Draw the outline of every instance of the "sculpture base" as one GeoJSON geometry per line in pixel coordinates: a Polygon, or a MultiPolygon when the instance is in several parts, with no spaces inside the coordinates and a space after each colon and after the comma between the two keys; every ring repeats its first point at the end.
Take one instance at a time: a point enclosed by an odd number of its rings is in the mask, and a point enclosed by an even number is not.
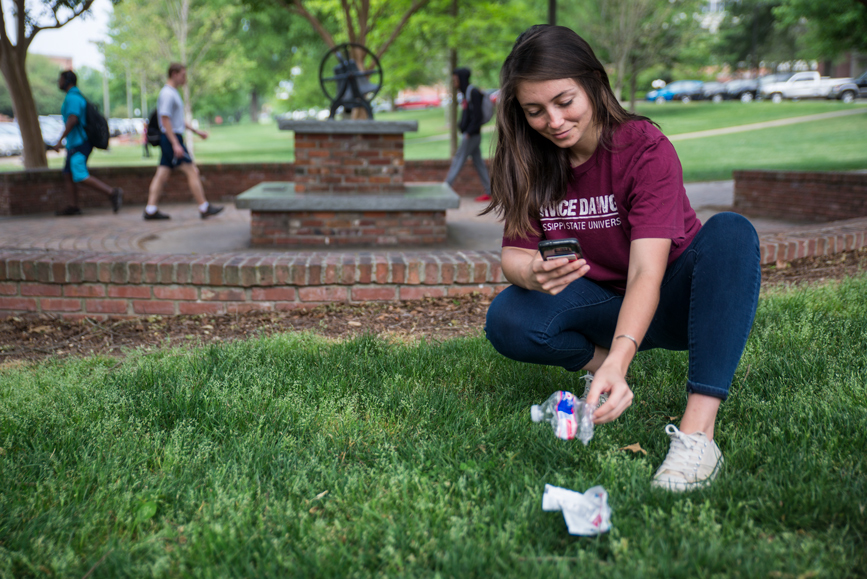
{"type": "Polygon", "coordinates": [[[254,246],[313,247],[384,247],[431,245],[444,243],[447,239],[446,209],[459,207],[460,199],[451,188],[442,183],[406,185],[403,194],[368,195],[296,194],[293,183],[265,182],[236,197],[236,207],[251,209],[251,241],[254,246]]]}

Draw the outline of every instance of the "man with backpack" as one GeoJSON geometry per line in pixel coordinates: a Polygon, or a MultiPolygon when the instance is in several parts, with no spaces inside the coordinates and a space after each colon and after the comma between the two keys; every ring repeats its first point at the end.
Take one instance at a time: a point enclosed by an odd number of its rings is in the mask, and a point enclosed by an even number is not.
{"type": "Polygon", "coordinates": [[[88,121],[88,104],[77,87],[77,77],[73,71],[64,71],[59,76],[58,87],[66,93],[61,112],[65,128],[53,150],[59,152],[65,137],[67,153],[66,161],[63,171],[67,190],[70,196],[71,204],[55,213],[60,216],[73,216],[82,214],[78,201],[78,184],[84,185],[105,194],[109,199],[113,212],[117,213],[122,206],[123,192],[121,188],[113,188],[89,174],[87,167],[87,160],[95,146],[108,143],[93,143],[89,137],[86,129],[88,121]]]}
{"type": "Polygon", "coordinates": [[[491,118],[491,101],[483,102],[490,98],[476,87],[469,84],[471,72],[468,68],[456,68],[453,72],[453,83],[463,96],[462,107],[462,113],[459,128],[462,138],[446,178],[446,183],[451,187],[468,157],[472,157],[474,165],[484,186],[485,194],[476,198],[476,201],[490,201],[490,177],[480,148],[481,140],[481,126],[491,118]]]}
{"type": "Polygon", "coordinates": [[[159,220],[170,219],[170,216],[158,210],[157,204],[163,188],[173,169],[178,168],[186,175],[189,187],[198,205],[200,217],[204,219],[222,212],[223,207],[211,205],[206,199],[198,168],[188,152],[183,140],[183,134],[185,127],[204,139],[209,135],[205,132],[196,129],[185,121],[184,106],[178,88],[187,82],[187,69],[183,64],[173,63],[168,68],[168,81],[159,93],[156,120],[161,131],[159,144],[161,151],[161,159],[155,175],[150,185],[147,205],[143,216],[145,220],[159,220]]]}

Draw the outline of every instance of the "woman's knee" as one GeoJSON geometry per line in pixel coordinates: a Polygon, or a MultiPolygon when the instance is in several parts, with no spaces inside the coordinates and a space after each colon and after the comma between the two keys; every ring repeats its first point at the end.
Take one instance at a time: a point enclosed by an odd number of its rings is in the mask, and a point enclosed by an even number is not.
{"type": "Polygon", "coordinates": [[[532,325],[530,321],[534,316],[528,312],[528,304],[518,294],[528,291],[513,286],[504,290],[494,299],[489,307],[486,317],[485,332],[487,338],[494,348],[501,354],[512,359],[520,360],[524,355],[538,346],[537,340],[533,339],[532,325]]]}
{"type": "Polygon", "coordinates": [[[735,261],[750,262],[759,260],[760,251],[758,234],[751,222],[741,215],[731,212],[723,212],[713,216],[702,226],[700,233],[705,239],[707,244],[713,248],[715,259],[725,260],[727,256],[735,261]]]}
{"type": "Polygon", "coordinates": [[[742,215],[732,212],[722,212],[712,216],[702,227],[703,231],[721,239],[730,241],[735,240],[746,242],[753,242],[758,246],[758,235],[752,223],[742,215]]]}

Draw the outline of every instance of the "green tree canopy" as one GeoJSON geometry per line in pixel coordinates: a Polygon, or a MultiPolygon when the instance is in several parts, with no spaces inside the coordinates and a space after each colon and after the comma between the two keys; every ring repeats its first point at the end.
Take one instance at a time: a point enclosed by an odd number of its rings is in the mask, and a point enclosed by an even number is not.
{"type": "Polygon", "coordinates": [[[807,39],[811,48],[817,52],[816,56],[820,58],[832,58],[846,51],[867,52],[867,0],[781,0],[780,5],[774,8],[774,13],[781,23],[791,26],[806,20],[808,28],[807,39]]]}

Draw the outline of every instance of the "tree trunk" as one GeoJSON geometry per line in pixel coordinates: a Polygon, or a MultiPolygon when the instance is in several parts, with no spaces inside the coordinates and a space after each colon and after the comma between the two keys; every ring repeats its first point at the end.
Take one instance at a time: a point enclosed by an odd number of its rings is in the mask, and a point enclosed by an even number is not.
{"type": "Polygon", "coordinates": [[[616,66],[616,76],[615,83],[613,90],[614,95],[618,102],[621,101],[623,81],[625,75],[627,54],[625,52],[618,60],[616,66]]]}
{"type": "Polygon", "coordinates": [[[250,95],[250,118],[253,123],[257,123],[259,119],[260,108],[258,92],[254,88],[250,95]]]}
{"type": "Polygon", "coordinates": [[[21,132],[24,147],[23,158],[25,169],[44,168],[48,166],[45,146],[41,132],[35,102],[26,72],[25,60],[26,52],[19,56],[17,48],[10,49],[0,50],[0,69],[6,82],[12,100],[13,110],[21,132]]]}
{"type": "MultiPolygon", "coordinates": [[[[190,90],[189,83],[185,83],[183,86],[184,114],[186,123],[189,123],[192,127],[193,119],[190,95],[190,90]]],[[[185,130],[185,143],[189,152],[191,157],[194,155],[194,149],[193,134],[191,130],[185,130]]],[[[188,70],[188,76],[190,73],[188,68],[188,70]]]]}
{"type": "Polygon", "coordinates": [[[636,102],[637,76],[637,72],[634,67],[631,71],[630,80],[630,104],[629,109],[632,114],[636,114],[636,102]]]}

